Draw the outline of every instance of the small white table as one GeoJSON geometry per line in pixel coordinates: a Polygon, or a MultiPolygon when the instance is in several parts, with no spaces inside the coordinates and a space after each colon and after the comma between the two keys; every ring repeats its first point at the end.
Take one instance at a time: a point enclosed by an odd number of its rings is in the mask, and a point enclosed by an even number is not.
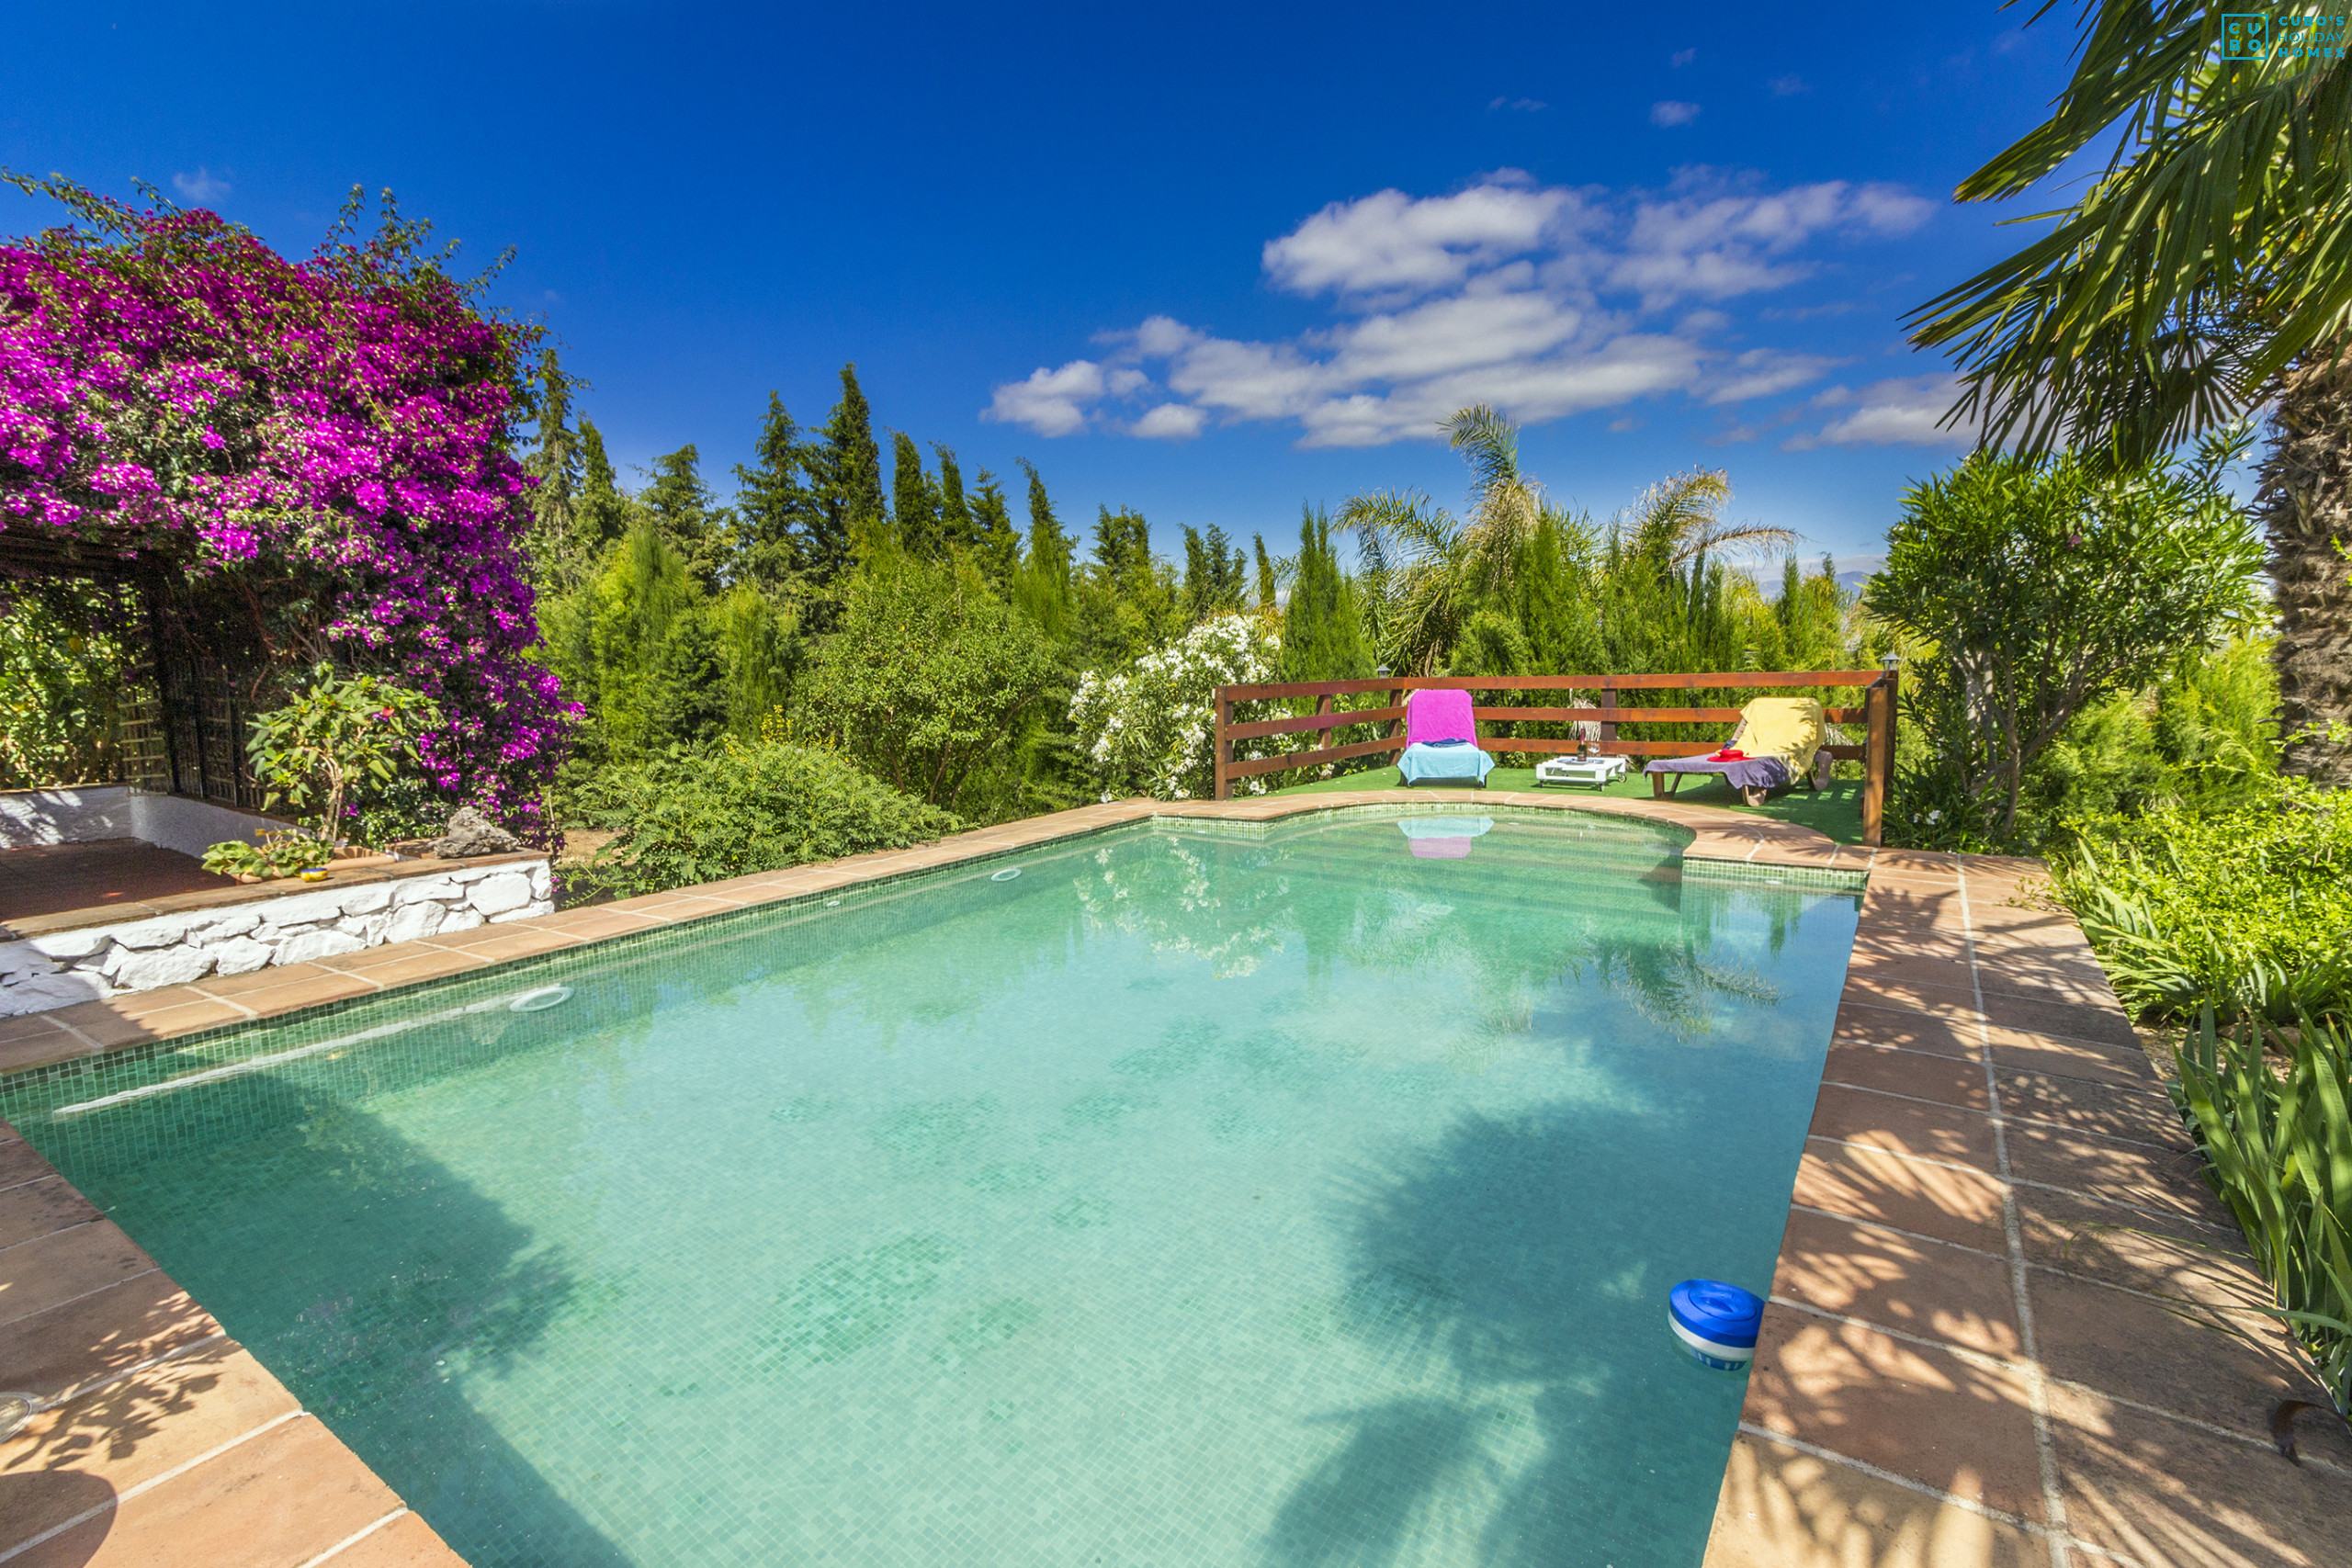
{"type": "Polygon", "coordinates": [[[1539,763],[1535,771],[1538,786],[1548,784],[1578,784],[1600,787],[1626,775],[1631,761],[1626,756],[1584,756],[1567,755],[1551,758],[1539,763]]]}

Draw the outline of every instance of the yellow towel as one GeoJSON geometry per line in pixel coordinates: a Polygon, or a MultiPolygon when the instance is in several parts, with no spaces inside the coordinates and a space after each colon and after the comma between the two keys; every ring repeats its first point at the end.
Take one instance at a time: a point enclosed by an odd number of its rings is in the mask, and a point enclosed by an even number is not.
{"type": "Polygon", "coordinates": [[[1758,697],[1743,707],[1738,746],[1751,758],[1778,756],[1787,763],[1792,782],[1809,770],[1825,736],[1826,725],[1821,703],[1812,697],[1758,697]]]}

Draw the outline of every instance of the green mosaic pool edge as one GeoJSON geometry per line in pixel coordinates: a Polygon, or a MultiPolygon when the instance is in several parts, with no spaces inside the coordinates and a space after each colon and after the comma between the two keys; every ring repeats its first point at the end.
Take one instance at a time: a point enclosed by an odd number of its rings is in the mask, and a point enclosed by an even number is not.
{"type": "Polygon", "coordinates": [[[1685,875],[1713,880],[1789,886],[1827,891],[1857,893],[1866,892],[1871,879],[1868,872],[1770,863],[1765,864],[1685,854],[1684,861],[1685,875]]]}
{"type": "MultiPolygon", "coordinates": [[[[1264,819],[1216,818],[1170,811],[1082,827],[1030,843],[980,848],[952,863],[882,872],[840,886],[795,893],[730,909],[684,917],[647,930],[587,939],[566,948],[493,963],[480,970],[416,981],[264,1018],[250,1019],[0,1074],[0,1103],[68,1079],[135,1077],[137,1068],[172,1059],[186,1074],[232,1066],[267,1052],[207,1054],[209,1049],[264,1032],[311,1031],[348,1015],[396,1001],[413,1005],[436,996],[455,998],[477,987],[486,993],[548,983],[586,967],[616,969],[730,938],[739,927],[755,920],[781,925],[823,914],[853,897],[866,903],[876,894],[980,874],[991,863],[1046,852],[1073,852],[1087,841],[1120,832],[1171,831],[1263,840],[1326,819],[1439,816],[1495,817],[1556,822],[1564,810],[1664,838],[1680,837],[1687,851],[1698,832],[1680,824],[1611,811],[1584,811],[1564,801],[1559,807],[1431,800],[1426,803],[1374,802],[1307,809],[1264,819]]],[[[1866,888],[1869,874],[1693,857],[1683,853],[1685,874],[1859,893],[1866,888]]],[[[183,1074],[166,1074],[149,1081],[164,1082],[183,1074]]]]}

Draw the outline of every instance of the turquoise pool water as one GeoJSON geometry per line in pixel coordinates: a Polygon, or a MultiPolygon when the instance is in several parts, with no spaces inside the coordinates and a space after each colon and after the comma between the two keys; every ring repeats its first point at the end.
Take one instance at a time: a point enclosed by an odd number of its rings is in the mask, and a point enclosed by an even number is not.
{"type": "Polygon", "coordinates": [[[1664,1324],[1667,1287],[1694,1274],[1766,1288],[1855,926],[1851,895],[1681,875],[1676,834],[1592,817],[1329,817],[1270,831],[1129,829],[998,863],[597,950],[173,1050],[0,1079],[0,1108],[474,1564],[1190,1565],[1697,1564],[1745,1384],[1681,1358],[1664,1324]],[[557,982],[573,994],[545,1012],[510,1010],[519,990],[557,982]]]}

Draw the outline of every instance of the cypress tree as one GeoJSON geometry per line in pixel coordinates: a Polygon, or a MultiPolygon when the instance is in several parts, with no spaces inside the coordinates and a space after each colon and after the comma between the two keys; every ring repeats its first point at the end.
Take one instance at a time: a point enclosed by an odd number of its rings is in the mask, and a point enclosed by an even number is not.
{"type": "Polygon", "coordinates": [[[1220,526],[1212,524],[1204,535],[1185,525],[1186,564],[1183,590],[1186,620],[1195,623],[1210,615],[1240,608],[1244,588],[1244,556],[1238,547],[1233,547],[1220,526]]]}
{"type": "Polygon", "coordinates": [[[631,497],[619,487],[616,472],[609,459],[600,430],[584,417],[580,423],[582,481],[575,519],[576,532],[583,559],[599,561],[628,531],[637,512],[631,497]]]}
{"type": "Polygon", "coordinates": [[[819,519],[814,498],[803,477],[808,453],[798,429],[774,390],[755,448],[756,465],[735,467],[741,528],[741,580],[772,595],[784,592],[800,572],[815,574],[820,564],[815,557],[819,519]]]}
{"type": "Polygon", "coordinates": [[[652,519],[662,538],[684,562],[693,578],[707,592],[715,592],[730,575],[729,527],[732,515],[712,505],[713,496],[698,473],[698,447],[692,443],[657,458],[649,475],[650,482],[637,498],[639,504],[652,519]]]}
{"type": "Polygon", "coordinates": [[[523,462],[524,470],[537,481],[529,497],[534,517],[527,542],[535,584],[544,592],[565,591],[578,584],[590,565],[580,536],[578,513],[582,474],[581,438],[569,425],[572,389],[579,384],[562,371],[553,348],[543,352],[537,372],[538,403],[537,440],[532,454],[523,462]]]}
{"type": "Polygon", "coordinates": [[[900,547],[918,559],[937,559],[943,552],[940,525],[940,499],[937,488],[926,472],[917,446],[910,434],[894,433],[893,497],[895,533],[900,547]]]}
{"type": "Polygon", "coordinates": [[[1253,535],[1253,545],[1256,560],[1256,582],[1259,608],[1271,609],[1276,606],[1279,588],[1279,572],[1275,562],[1267,549],[1261,535],[1253,535]]]}
{"type": "Polygon", "coordinates": [[[1370,676],[1373,661],[1355,587],[1341,570],[1330,544],[1329,516],[1320,508],[1304,508],[1300,549],[1284,616],[1282,669],[1284,681],[1358,680],[1370,676]]]}
{"type": "Polygon", "coordinates": [[[841,371],[842,394],[824,429],[820,463],[811,466],[820,471],[817,491],[823,526],[817,555],[828,567],[819,580],[830,583],[854,558],[870,550],[887,536],[888,520],[883,494],[879,449],[872,431],[870,411],[851,363],[841,371]]]}
{"type": "Polygon", "coordinates": [[[1020,537],[1010,518],[1007,500],[996,477],[987,469],[980,469],[971,501],[971,514],[975,553],[984,571],[1001,592],[1007,590],[1021,564],[1022,555],[1020,537]]]}
{"type": "Polygon", "coordinates": [[[1072,592],[1072,561],[1076,539],[1062,530],[1038,471],[1026,458],[1016,459],[1027,478],[1030,532],[1028,549],[1013,582],[1014,602],[1050,636],[1060,636],[1069,623],[1072,592]]]}
{"type": "Polygon", "coordinates": [[[939,478],[936,488],[939,502],[940,530],[945,545],[952,549],[970,550],[978,544],[974,520],[953,449],[935,441],[933,446],[939,461],[939,478]]]}

